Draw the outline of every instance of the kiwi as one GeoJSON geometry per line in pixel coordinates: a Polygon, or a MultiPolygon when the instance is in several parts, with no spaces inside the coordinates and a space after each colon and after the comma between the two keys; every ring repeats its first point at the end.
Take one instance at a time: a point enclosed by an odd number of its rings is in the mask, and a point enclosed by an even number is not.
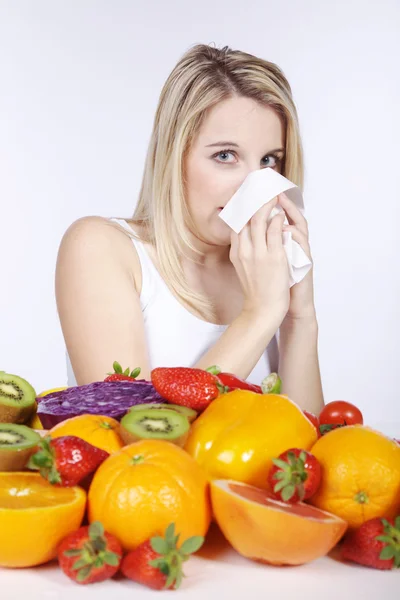
{"type": "Polygon", "coordinates": [[[0,372],[0,423],[14,423],[18,424],[27,422],[35,410],[36,406],[36,393],[33,387],[24,379],[18,376],[4,372],[0,372]]]}
{"type": "Polygon", "coordinates": [[[24,469],[29,458],[36,448],[40,440],[40,435],[28,427],[24,425],[5,423],[0,423],[0,471],[19,471],[24,469]]]}
{"type": "Polygon", "coordinates": [[[178,405],[174,404],[160,403],[144,403],[133,406],[128,410],[135,411],[155,409],[159,409],[174,410],[179,413],[187,417],[190,424],[197,418],[198,414],[196,411],[188,407],[178,405]]]}
{"type": "Polygon", "coordinates": [[[187,417],[173,410],[163,409],[151,409],[147,410],[130,411],[121,419],[120,426],[120,436],[125,444],[129,444],[142,439],[158,439],[171,442],[179,446],[183,446],[186,441],[190,429],[190,425],[187,417]]]}

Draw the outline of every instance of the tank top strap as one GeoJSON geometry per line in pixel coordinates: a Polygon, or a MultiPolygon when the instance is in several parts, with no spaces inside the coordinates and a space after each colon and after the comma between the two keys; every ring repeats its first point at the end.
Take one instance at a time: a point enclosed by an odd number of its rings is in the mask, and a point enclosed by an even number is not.
{"type": "Polygon", "coordinates": [[[143,312],[153,299],[155,296],[158,283],[161,277],[145,248],[143,242],[136,237],[134,237],[136,234],[134,230],[124,219],[112,218],[109,220],[115,222],[118,224],[131,234],[134,234],[131,238],[132,242],[136,249],[140,261],[142,276],[142,286],[140,296],[140,300],[143,312]]]}

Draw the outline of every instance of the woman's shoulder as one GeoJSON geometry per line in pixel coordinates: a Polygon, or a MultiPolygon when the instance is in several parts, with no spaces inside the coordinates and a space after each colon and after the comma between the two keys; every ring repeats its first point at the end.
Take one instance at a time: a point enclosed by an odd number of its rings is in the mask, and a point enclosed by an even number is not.
{"type": "Polygon", "coordinates": [[[102,216],[86,216],[78,219],[71,224],[64,234],[60,246],[58,260],[82,263],[82,260],[90,268],[94,264],[104,261],[127,268],[130,274],[134,277],[135,283],[140,283],[140,264],[137,252],[128,231],[116,222],[102,216]]]}

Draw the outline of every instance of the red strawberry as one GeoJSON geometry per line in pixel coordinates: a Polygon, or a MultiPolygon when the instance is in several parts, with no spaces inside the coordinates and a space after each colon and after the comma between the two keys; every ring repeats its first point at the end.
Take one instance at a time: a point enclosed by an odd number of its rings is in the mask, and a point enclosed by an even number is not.
{"type": "Polygon", "coordinates": [[[216,398],[222,393],[227,391],[217,376],[204,370],[196,368],[178,367],[159,367],[151,370],[151,382],[156,390],[163,398],[172,403],[179,405],[186,406],[199,412],[203,410],[216,398]]]}
{"type": "Polygon", "coordinates": [[[341,550],[341,555],[344,560],[352,561],[365,566],[383,570],[388,570],[396,568],[400,568],[400,514],[395,521],[382,518],[374,518],[367,521],[361,525],[358,529],[348,532],[343,542],[341,550]]]}
{"type": "Polygon", "coordinates": [[[116,537],[106,532],[100,522],[94,522],[89,526],[85,526],[70,534],[63,539],[58,549],[58,558],[60,567],[67,576],[74,581],[80,584],[88,584],[103,581],[112,577],[118,570],[122,559],[123,551],[120,543],[116,537]]]}
{"type": "Polygon", "coordinates": [[[111,382],[125,380],[135,380],[139,375],[141,371],[139,367],[135,369],[130,372],[130,369],[128,368],[123,371],[121,366],[116,360],[113,364],[114,372],[108,374],[104,381],[107,382],[111,382]]]}
{"type": "Polygon", "coordinates": [[[38,470],[43,477],[49,480],[50,483],[63,486],[72,486],[76,485],[87,476],[91,473],[95,471],[98,467],[109,455],[106,451],[98,448],[76,436],[63,436],[53,439],[49,436],[45,436],[38,444],[39,450],[31,456],[27,464],[28,468],[38,470]]]}
{"type": "Polygon", "coordinates": [[[294,503],[308,499],[316,493],[321,481],[321,466],[315,456],[304,450],[294,448],[286,451],[280,455],[277,459],[273,459],[273,465],[270,470],[268,476],[268,481],[276,498],[285,502],[294,503]]]}
{"type": "Polygon", "coordinates": [[[184,541],[180,548],[176,547],[179,535],[175,535],[173,522],[165,531],[165,538],[159,537],[154,537],[144,542],[125,556],[121,565],[121,571],[129,579],[156,590],[167,589],[177,589],[180,585],[184,576],[181,564],[189,559],[189,555],[197,551],[204,542],[204,538],[200,536],[191,537],[184,541]]]}
{"type": "Polygon", "coordinates": [[[242,379],[231,373],[221,372],[221,368],[217,366],[213,366],[206,369],[209,372],[215,375],[217,375],[222,384],[227,387],[229,391],[238,389],[251,391],[262,394],[262,387],[248,382],[242,379]]]}

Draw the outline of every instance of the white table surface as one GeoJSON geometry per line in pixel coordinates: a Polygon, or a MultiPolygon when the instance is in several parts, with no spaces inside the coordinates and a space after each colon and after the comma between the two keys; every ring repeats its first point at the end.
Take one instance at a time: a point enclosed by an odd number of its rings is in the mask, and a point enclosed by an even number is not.
{"type": "MultiPolygon", "coordinates": [[[[205,543],[198,553],[184,564],[185,579],[178,591],[154,591],[121,577],[96,584],[82,586],[73,582],[63,574],[55,561],[32,569],[0,569],[0,600],[142,600],[169,597],[183,597],[187,600],[207,600],[227,596],[227,600],[378,600],[400,600],[400,570],[390,571],[381,571],[339,561],[337,548],[329,555],[305,565],[294,567],[275,567],[261,564],[245,559],[232,549],[215,524],[212,524],[205,543]]],[[[373,427],[391,436],[400,434],[400,423],[372,423],[373,427]]]]}
{"type": "Polygon", "coordinates": [[[12,570],[0,569],[0,600],[140,600],[160,598],[165,595],[190,600],[206,600],[226,596],[228,600],[315,600],[400,600],[400,571],[380,571],[348,563],[340,563],[335,549],[329,557],[324,557],[306,565],[294,567],[274,567],[253,562],[242,557],[231,548],[213,523],[202,549],[184,565],[186,577],[178,591],[157,592],[126,579],[119,578],[85,586],[76,584],[67,578],[54,562],[34,569],[12,570]]]}

